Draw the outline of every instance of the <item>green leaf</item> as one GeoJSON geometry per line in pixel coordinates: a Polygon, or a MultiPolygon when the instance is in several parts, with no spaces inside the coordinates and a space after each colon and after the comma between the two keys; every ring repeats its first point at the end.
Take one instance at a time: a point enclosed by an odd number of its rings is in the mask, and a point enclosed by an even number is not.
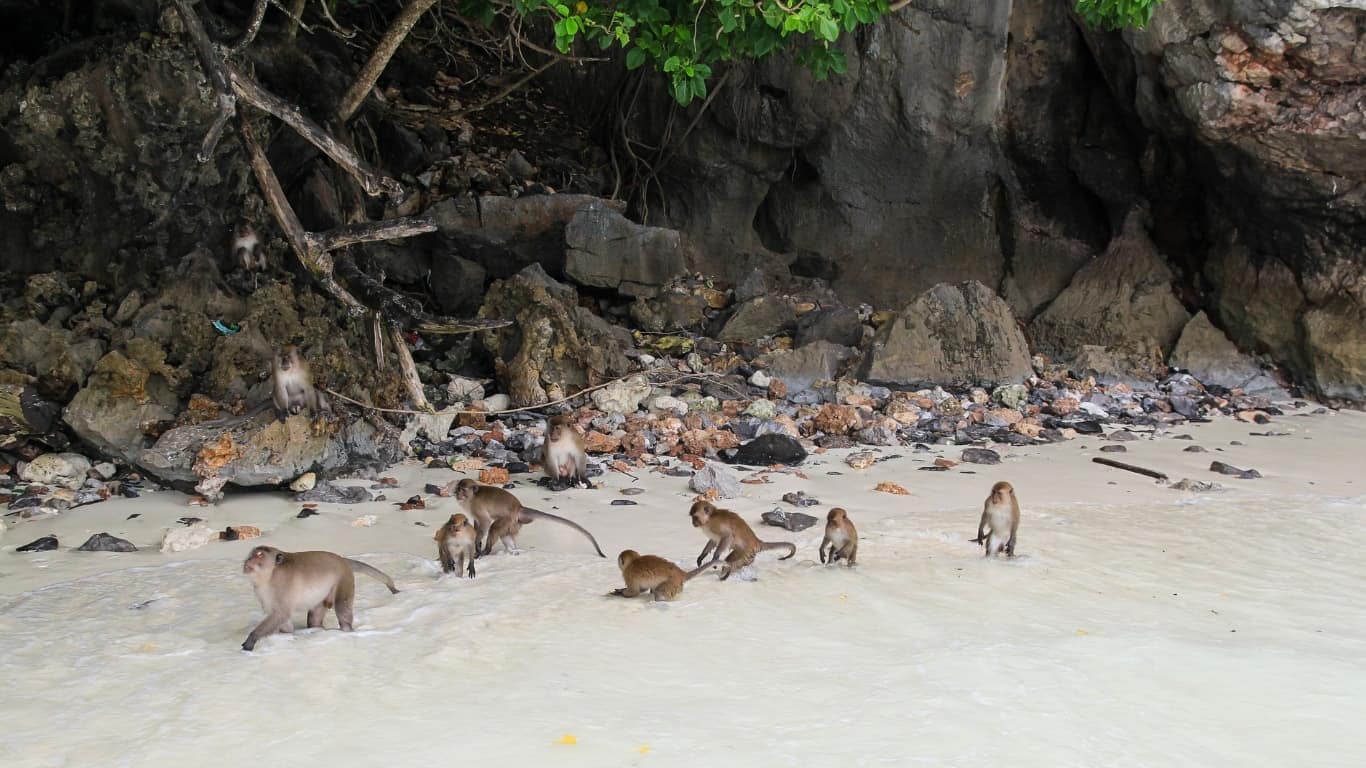
{"type": "Polygon", "coordinates": [[[677,102],[682,106],[687,106],[690,102],[692,98],[691,90],[689,81],[683,80],[674,82],[674,95],[677,102]]]}
{"type": "Polygon", "coordinates": [[[561,4],[554,4],[554,10],[562,17],[566,17],[570,16],[570,10],[567,5],[561,4]]]}
{"type": "Polygon", "coordinates": [[[628,70],[633,70],[638,68],[646,61],[646,52],[637,47],[633,47],[627,52],[626,59],[626,66],[628,70]]]}
{"type": "Polygon", "coordinates": [[[573,36],[579,31],[579,22],[577,18],[573,17],[568,17],[563,20],[565,34],[568,36],[573,36]]]}
{"type": "Polygon", "coordinates": [[[838,38],[839,32],[838,25],[831,19],[822,17],[818,19],[817,26],[818,35],[822,38],[829,42],[833,42],[838,38]]]}

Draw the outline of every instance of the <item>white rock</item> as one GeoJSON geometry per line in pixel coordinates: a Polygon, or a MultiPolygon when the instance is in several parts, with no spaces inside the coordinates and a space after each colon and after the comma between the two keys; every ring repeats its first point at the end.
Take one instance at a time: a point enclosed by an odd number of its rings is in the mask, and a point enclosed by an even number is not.
{"type": "Polygon", "coordinates": [[[743,414],[762,419],[771,419],[776,416],[777,410],[776,405],[772,402],[766,399],[759,399],[752,402],[745,410],[743,414]]]}
{"type": "Polygon", "coordinates": [[[91,467],[91,462],[83,456],[73,453],[51,453],[38,456],[20,470],[20,478],[27,482],[76,489],[82,486],[91,467]]]}
{"type": "Polygon", "coordinates": [[[654,398],[650,405],[651,410],[657,411],[668,412],[680,416],[686,415],[689,409],[688,404],[674,397],[667,395],[663,395],[654,398]]]}
{"type": "Polygon", "coordinates": [[[755,371],[749,379],[749,383],[755,387],[766,388],[770,385],[771,379],[764,371],[755,371]]]}
{"type": "Polygon", "coordinates": [[[1089,415],[1100,417],[1106,417],[1109,415],[1105,408],[1094,403],[1090,402],[1081,402],[1078,408],[1089,415]]]}
{"type": "Polygon", "coordinates": [[[484,389],[481,382],[474,379],[459,377],[455,377],[446,386],[448,397],[455,402],[468,403],[484,399],[484,389]]]}
{"type": "Polygon", "coordinates": [[[695,472],[690,481],[690,489],[699,494],[705,493],[714,488],[720,498],[725,499],[739,498],[743,492],[743,487],[736,476],[726,469],[709,462],[704,468],[695,472]]]}
{"type": "Polygon", "coordinates": [[[647,354],[641,354],[637,358],[641,365],[647,367],[653,364],[657,360],[654,356],[647,354]]]}
{"type": "Polygon", "coordinates": [[[162,541],[160,551],[164,553],[176,553],[200,548],[219,538],[218,531],[202,523],[198,523],[192,526],[172,528],[167,531],[162,541]]]}
{"type": "Polygon", "coordinates": [[[479,407],[483,410],[489,412],[495,412],[507,410],[511,407],[511,403],[510,396],[505,394],[496,394],[477,401],[479,407]]]}
{"type": "Polygon", "coordinates": [[[296,492],[302,492],[314,489],[317,479],[315,472],[308,472],[301,475],[292,482],[289,486],[290,490],[296,492]]]}
{"type": "Polygon", "coordinates": [[[592,393],[591,398],[598,409],[609,414],[630,414],[636,412],[640,404],[651,392],[651,387],[646,379],[640,376],[634,376],[623,380],[616,381],[592,393]]]}
{"type": "Polygon", "coordinates": [[[101,462],[95,464],[93,468],[99,477],[104,480],[110,480],[116,475],[117,469],[115,465],[109,462],[101,462]]]}
{"type": "Polygon", "coordinates": [[[432,414],[414,414],[406,425],[400,436],[401,444],[406,446],[415,438],[421,435],[434,442],[439,442],[445,440],[456,418],[461,407],[452,406],[432,414]]]}

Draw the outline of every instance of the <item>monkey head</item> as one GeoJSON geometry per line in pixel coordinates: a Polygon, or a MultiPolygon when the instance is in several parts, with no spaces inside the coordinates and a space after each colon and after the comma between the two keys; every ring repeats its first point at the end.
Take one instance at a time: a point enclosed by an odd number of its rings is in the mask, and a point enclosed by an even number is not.
{"type": "Polygon", "coordinates": [[[243,573],[250,575],[260,574],[265,575],[270,573],[276,565],[282,562],[284,558],[284,554],[276,548],[268,546],[257,546],[251,550],[243,564],[243,573]]]}
{"type": "Polygon", "coordinates": [[[991,490],[991,499],[992,503],[1001,505],[1008,504],[1013,496],[1013,488],[1009,482],[1002,481],[994,484],[991,490]]]}
{"type": "Polygon", "coordinates": [[[297,347],[291,344],[281,347],[278,351],[276,357],[279,368],[283,371],[288,371],[294,368],[297,364],[299,360],[299,355],[297,347]]]}
{"type": "Polygon", "coordinates": [[[831,509],[828,514],[827,519],[828,523],[836,523],[844,520],[847,516],[846,510],[837,507],[831,509]]]}
{"type": "Polygon", "coordinates": [[[710,502],[704,501],[697,501],[692,506],[689,513],[694,527],[701,527],[705,525],[716,508],[710,502]]]}
{"type": "Polygon", "coordinates": [[[465,503],[471,500],[479,488],[479,484],[473,479],[466,478],[461,480],[457,485],[455,492],[455,497],[458,502],[465,503]]]}
{"type": "Polygon", "coordinates": [[[628,549],[622,551],[618,557],[618,565],[620,569],[624,569],[641,556],[634,550],[628,549]]]}

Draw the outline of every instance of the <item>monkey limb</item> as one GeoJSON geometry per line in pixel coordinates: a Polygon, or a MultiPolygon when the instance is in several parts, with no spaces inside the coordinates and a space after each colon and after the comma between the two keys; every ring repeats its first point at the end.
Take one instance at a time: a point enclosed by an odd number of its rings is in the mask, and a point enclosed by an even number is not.
{"type": "Polygon", "coordinates": [[[479,556],[488,554],[495,543],[501,541],[509,552],[517,553],[519,549],[515,540],[522,526],[539,519],[549,520],[569,527],[584,535],[590,541],[600,558],[605,556],[593,535],[579,524],[566,518],[526,507],[510,492],[493,486],[484,486],[471,479],[465,478],[457,484],[455,495],[457,500],[474,520],[477,536],[483,539],[483,546],[477,546],[476,551],[479,556]]]}
{"type": "Polygon", "coordinates": [[[703,529],[709,540],[696,560],[699,566],[710,555],[713,563],[726,559],[721,571],[720,580],[726,580],[733,572],[753,563],[758,553],[772,550],[785,549],[789,553],[779,559],[789,559],[796,554],[796,546],[790,542],[762,542],[746,522],[732,511],[717,508],[706,500],[693,503],[689,513],[694,526],[703,529]]]}
{"type": "Polygon", "coordinates": [[[828,514],[825,534],[819,549],[820,562],[825,563],[833,563],[842,558],[846,559],[848,567],[854,567],[857,553],[857,531],[843,508],[832,508],[828,514]]]}
{"type": "Polygon", "coordinates": [[[352,631],[355,586],[354,572],[359,571],[379,580],[393,593],[399,592],[390,577],[365,563],[324,551],[315,551],[291,553],[267,546],[254,547],[243,564],[243,571],[252,583],[258,599],[267,615],[251,632],[241,646],[244,650],[251,651],[260,639],[278,631],[289,632],[293,630],[292,615],[300,610],[307,610],[307,627],[321,628],[327,609],[334,609],[342,631],[352,631]]]}

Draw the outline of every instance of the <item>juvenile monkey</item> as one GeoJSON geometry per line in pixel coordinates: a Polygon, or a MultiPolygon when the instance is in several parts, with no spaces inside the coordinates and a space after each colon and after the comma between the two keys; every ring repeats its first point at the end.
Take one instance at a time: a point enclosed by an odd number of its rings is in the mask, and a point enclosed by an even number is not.
{"type": "Polygon", "coordinates": [[[832,564],[841,558],[845,558],[849,567],[855,566],[858,543],[857,532],[845,509],[836,507],[831,509],[828,514],[824,537],[819,550],[820,562],[832,564]]]}
{"type": "Polygon", "coordinates": [[[235,224],[233,228],[232,251],[235,262],[248,272],[253,272],[266,269],[267,265],[264,251],[257,233],[249,223],[243,221],[235,224]]]}
{"type": "Polygon", "coordinates": [[[465,478],[456,485],[455,498],[475,520],[476,542],[482,537],[484,544],[475,546],[477,555],[482,556],[490,553],[494,544],[501,541],[507,551],[516,554],[520,552],[515,539],[523,525],[538,519],[545,519],[557,522],[573,528],[587,537],[601,558],[605,556],[592,534],[575,522],[562,517],[523,506],[513,494],[501,488],[481,485],[473,479],[465,478]]]}
{"type": "Polygon", "coordinates": [[[971,540],[975,543],[983,543],[985,550],[985,556],[989,557],[1004,550],[1008,556],[1013,557],[1020,516],[1019,505],[1013,489],[1010,483],[1002,481],[993,485],[990,495],[985,500],[976,539],[971,540]]]}
{"type": "Polygon", "coordinates": [[[673,600],[681,591],[685,582],[702,572],[718,565],[712,561],[689,572],[685,572],[673,562],[654,555],[642,555],[629,549],[619,553],[618,562],[626,587],[612,591],[612,595],[624,597],[635,597],[648,591],[655,601],[673,600]]]}
{"type": "Polygon", "coordinates": [[[591,488],[592,484],[586,478],[587,462],[583,439],[574,427],[567,415],[558,415],[548,419],[547,431],[542,453],[542,462],[544,473],[553,480],[574,483],[581,482],[591,488]]]}
{"type": "Polygon", "coordinates": [[[307,624],[309,628],[321,627],[327,608],[334,608],[342,631],[352,631],[355,584],[353,568],[383,582],[393,594],[398,592],[391,578],[368,564],[324,551],[285,552],[271,546],[256,546],[243,563],[243,571],[252,583],[257,597],[267,615],[251,632],[241,646],[250,652],[261,638],[279,631],[293,632],[292,614],[307,609],[307,624]]]}
{"type": "Polygon", "coordinates": [[[465,515],[457,513],[451,515],[448,521],[435,533],[434,538],[438,546],[438,557],[444,573],[454,573],[462,577],[467,574],[471,579],[476,576],[474,561],[476,556],[477,532],[465,515]]]}
{"type": "Polygon", "coordinates": [[[327,402],[323,396],[313,385],[308,365],[294,345],[285,345],[277,351],[272,360],[272,399],[278,415],[281,421],[307,407],[311,416],[328,409],[327,402]]]}
{"type": "Polygon", "coordinates": [[[759,539],[748,524],[741,517],[730,511],[718,508],[706,501],[697,501],[692,506],[689,513],[694,527],[702,528],[708,538],[708,542],[697,559],[698,566],[712,553],[712,564],[725,557],[725,563],[721,571],[720,580],[726,580],[732,572],[751,564],[759,552],[786,548],[789,553],[780,560],[788,559],[796,555],[796,546],[790,542],[764,542],[759,539]]]}

